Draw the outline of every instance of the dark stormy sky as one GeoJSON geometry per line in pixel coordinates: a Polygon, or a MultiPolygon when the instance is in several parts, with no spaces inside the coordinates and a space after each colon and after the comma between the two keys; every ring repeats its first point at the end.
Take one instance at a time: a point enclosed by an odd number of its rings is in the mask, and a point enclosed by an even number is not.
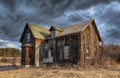
{"type": "Polygon", "coordinates": [[[82,21],[88,20],[92,18],[96,19],[95,20],[101,35],[102,39],[104,39],[106,44],[110,44],[111,43],[116,44],[120,44],[120,4],[120,0],[0,0],[0,47],[14,47],[21,48],[19,47],[20,45],[19,40],[24,27],[26,22],[31,22],[48,28],[49,26],[54,25],[61,27],[69,26],[69,25],[81,22],[82,21]]]}

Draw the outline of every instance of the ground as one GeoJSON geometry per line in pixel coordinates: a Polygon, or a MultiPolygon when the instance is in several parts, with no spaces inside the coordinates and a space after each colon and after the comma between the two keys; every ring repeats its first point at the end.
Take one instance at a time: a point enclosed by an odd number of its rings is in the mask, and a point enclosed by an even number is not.
{"type": "MultiPolygon", "coordinates": [[[[82,67],[75,69],[77,68],[65,68],[67,67],[61,68],[48,68],[50,67],[44,68],[46,67],[42,68],[38,68],[34,67],[28,68],[22,68],[19,66],[7,66],[3,65],[5,66],[0,66],[0,78],[120,78],[120,65],[117,65],[112,67],[106,68],[107,67],[103,68],[105,67],[98,68],[100,67],[82,67]]],[[[2,65],[1,63],[0,65],[2,65]]]]}

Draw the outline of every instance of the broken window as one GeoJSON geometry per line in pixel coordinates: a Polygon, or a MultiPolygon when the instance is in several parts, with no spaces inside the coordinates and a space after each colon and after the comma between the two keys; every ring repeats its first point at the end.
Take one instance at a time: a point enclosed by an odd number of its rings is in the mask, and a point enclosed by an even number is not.
{"type": "Polygon", "coordinates": [[[50,50],[50,56],[53,57],[53,48],[48,49],[50,50]]]}
{"type": "Polygon", "coordinates": [[[70,48],[67,44],[64,48],[64,57],[65,61],[66,59],[70,59],[70,48]]]}
{"type": "Polygon", "coordinates": [[[85,50],[86,54],[86,59],[89,59],[90,55],[89,46],[87,43],[86,48],[86,52],[85,50]]]}
{"type": "Polygon", "coordinates": [[[48,50],[45,49],[45,53],[44,57],[47,58],[48,58],[48,50]]]}
{"type": "Polygon", "coordinates": [[[44,57],[47,58],[48,58],[48,51],[49,47],[47,43],[45,43],[45,46],[44,51],[45,51],[44,55],[45,53],[44,57]]]}

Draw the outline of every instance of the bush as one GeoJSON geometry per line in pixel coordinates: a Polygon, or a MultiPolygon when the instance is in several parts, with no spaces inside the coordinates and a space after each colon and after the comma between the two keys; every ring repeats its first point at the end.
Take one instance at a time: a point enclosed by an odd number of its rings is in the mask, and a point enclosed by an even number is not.
{"type": "Polygon", "coordinates": [[[0,48],[0,57],[14,57],[14,56],[18,57],[22,54],[20,54],[20,50],[15,48],[0,48]]]}
{"type": "Polygon", "coordinates": [[[111,44],[109,45],[105,45],[99,53],[100,53],[94,61],[94,64],[96,64],[104,66],[109,66],[117,64],[115,63],[120,63],[120,45],[115,45],[111,44]]]}
{"type": "Polygon", "coordinates": [[[3,62],[7,62],[8,61],[4,56],[0,61],[3,62]]]}

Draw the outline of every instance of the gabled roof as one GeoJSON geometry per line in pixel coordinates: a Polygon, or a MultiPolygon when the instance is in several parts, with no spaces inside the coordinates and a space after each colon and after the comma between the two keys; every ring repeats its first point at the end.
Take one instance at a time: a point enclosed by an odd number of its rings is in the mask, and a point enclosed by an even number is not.
{"type": "Polygon", "coordinates": [[[93,21],[91,20],[87,20],[89,21],[85,21],[81,23],[69,26],[63,29],[63,32],[62,32],[58,35],[55,37],[64,36],[65,35],[74,33],[83,31],[89,24],[89,23],[93,21]]]}
{"type": "Polygon", "coordinates": [[[28,25],[34,37],[34,38],[45,39],[50,33],[48,29],[41,27],[31,23],[28,23],[28,25]]]}
{"type": "Polygon", "coordinates": [[[101,38],[95,23],[94,19],[90,19],[90,20],[82,22],[81,23],[69,26],[63,29],[63,32],[62,32],[55,37],[65,36],[66,35],[75,33],[84,31],[89,25],[89,24],[94,23],[95,31],[96,29],[100,42],[101,40],[101,38]]]}
{"type": "Polygon", "coordinates": [[[23,32],[20,40],[21,43],[27,29],[28,27],[30,29],[35,39],[36,38],[41,39],[45,39],[50,33],[48,29],[41,27],[31,23],[26,23],[26,25],[23,32]]]}
{"type": "Polygon", "coordinates": [[[100,41],[101,41],[101,38],[96,25],[94,19],[90,19],[92,20],[85,21],[81,23],[69,26],[65,28],[59,28],[55,26],[51,26],[51,28],[49,30],[45,28],[41,27],[31,23],[26,23],[26,25],[24,29],[23,33],[21,37],[20,42],[22,42],[22,40],[28,27],[29,27],[29,28],[31,31],[34,37],[35,38],[42,39],[46,39],[50,34],[51,29],[53,28],[59,31],[60,31],[60,33],[55,35],[55,37],[59,37],[64,36],[70,34],[81,32],[82,32],[92,23],[94,27],[100,41]]]}

